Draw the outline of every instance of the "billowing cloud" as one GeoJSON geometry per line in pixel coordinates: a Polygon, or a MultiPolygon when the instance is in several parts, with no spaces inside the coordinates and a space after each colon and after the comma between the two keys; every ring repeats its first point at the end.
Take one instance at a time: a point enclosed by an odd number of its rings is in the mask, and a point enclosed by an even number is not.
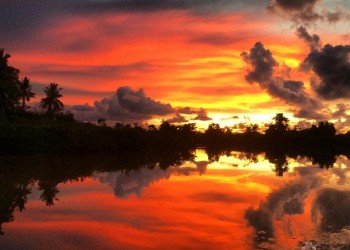
{"type": "Polygon", "coordinates": [[[140,197],[145,189],[153,183],[161,180],[162,179],[169,179],[172,174],[183,175],[189,175],[192,173],[196,173],[203,174],[206,170],[208,162],[201,161],[197,162],[195,168],[191,167],[187,167],[183,165],[182,160],[179,165],[166,166],[166,169],[162,169],[159,163],[154,164],[153,168],[142,167],[137,170],[132,170],[127,172],[123,171],[110,172],[100,173],[95,173],[94,178],[98,179],[101,183],[105,183],[109,185],[113,190],[116,197],[121,198],[127,198],[134,194],[140,197]]]}
{"type": "Polygon", "coordinates": [[[139,89],[138,91],[134,91],[128,87],[119,87],[116,92],[116,96],[122,109],[128,112],[145,114],[156,115],[164,115],[172,113],[173,109],[170,104],[164,104],[158,101],[156,101],[148,97],[147,98],[143,89],[139,89]]]}
{"type": "Polygon", "coordinates": [[[147,168],[143,168],[137,171],[129,171],[128,173],[122,172],[108,172],[94,175],[101,183],[105,183],[109,185],[113,188],[115,196],[119,198],[127,198],[131,195],[134,194],[140,197],[142,194],[144,189],[152,183],[161,179],[168,179],[171,175],[171,169],[164,170],[157,167],[152,169],[147,168]]]}
{"type": "Polygon", "coordinates": [[[194,119],[193,117],[193,120],[208,121],[212,120],[213,119],[208,116],[208,112],[205,109],[201,108],[200,108],[197,113],[197,115],[194,119]]]}
{"type": "MultiPolygon", "coordinates": [[[[292,104],[299,109],[308,110],[313,110],[314,114],[313,119],[317,119],[321,116],[314,110],[321,108],[322,104],[317,100],[310,97],[306,92],[302,81],[290,80],[286,80],[281,77],[274,77],[274,69],[278,64],[269,49],[265,49],[262,43],[258,41],[254,46],[249,53],[244,51],[241,55],[243,59],[251,68],[246,76],[246,79],[250,84],[255,82],[259,84],[261,88],[265,89],[272,97],[276,97],[290,104],[292,104]]],[[[304,113],[296,111],[300,117],[304,113]]]]}
{"type": "Polygon", "coordinates": [[[69,108],[75,115],[77,119],[90,120],[95,120],[99,118],[103,118],[112,120],[127,121],[131,122],[150,118],[154,116],[164,116],[175,112],[171,105],[160,102],[147,97],[143,89],[135,91],[128,87],[124,86],[117,89],[116,94],[108,98],[104,98],[99,101],[95,101],[94,106],[84,105],[76,105],[69,108]]]}
{"type": "Polygon", "coordinates": [[[334,46],[327,44],[320,50],[313,51],[307,56],[302,65],[302,69],[310,69],[317,75],[319,79],[313,79],[312,86],[318,95],[325,99],[330,100],[350,97],[350,63],[349,59],[350,53],[350,45],[340,45],[334,46]]]}
{"type": "Polygon", "coordinates": [[[270,50],[264,48],[264,46],[261,42],[257,42],[254,46],[250,51],[250,53],[246,52],[241,53],[242,58],[247,64],[251,65],[252,68],[246,76],[246,80],[251,83],[256,82],[262,85],[267,84],[272,80],[273,72],[274,67],[278,65],[277,61],[274,59],[270,50]]]}

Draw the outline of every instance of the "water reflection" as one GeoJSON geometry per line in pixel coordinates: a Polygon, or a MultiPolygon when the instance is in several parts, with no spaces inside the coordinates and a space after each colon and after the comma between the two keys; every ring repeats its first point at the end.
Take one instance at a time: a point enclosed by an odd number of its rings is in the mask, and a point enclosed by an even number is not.
{"type": "Polygon", "coordinates": [[[56,236],[68,250],[73,240],[75,248],[91,249],[107,245],[98,238],[108,238],[108,248],[139,249],[165,248],[170,236],[177,242],[173,249],[267,249],[299,249],[308,242],[320,249],[346,249],[350,247],[350,160],[345,156],[327,155],[320,157],[282,152],[241,152],[237,151],[215,152],[204,149],[199,149],[194,152],[145,152],[138,155],[60,157],[0,158],[0,232],[5,235],[0,237],[0,248],[9,249],[24,248],[38,248],[35,242],[25,239],[40,237],[20,230],[29,226],[37,229],[43,238],[50,232],[54,232],[56,236]],[[107,228],[111,231],[117,230],[123,235],[129,235],[138,239],[138,242],[128,241],[106,232],[107,228]],[[50,223],[58,219],[67,221],[70,226],[63,228],[50,223]],[[101,231],[91,235],[85,229],[92,228],[98,221],[101,231]],[[23,243],[14,243],[17,234],[23,235],[23,243]],[[46,219],[49,229],[38,222],[46,219]],[[108,189],[114,193],[113,200],[108,194],[108,189]],[[94,242],[86,243],[87,237],[94,242]],[[28,162],[33,163],[28,168],[28,162]]]}

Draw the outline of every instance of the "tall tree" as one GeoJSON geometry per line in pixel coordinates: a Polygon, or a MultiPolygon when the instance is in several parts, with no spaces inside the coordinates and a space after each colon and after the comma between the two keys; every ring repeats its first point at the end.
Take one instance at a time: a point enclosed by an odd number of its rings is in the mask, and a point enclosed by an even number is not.
{"type": "Polygon", "coordinates": [[[13,67],[8,65],[8,60],[10,57],[10,55],[4,53],[4,49],[0,49],[0,120],[6,119],[8,115],[15,112],[19,99],[19,70],[13,67]]]}
{"type": "Polygon", "coordinates": [[[40,106],[44,109],[45,109],[48,115],[53,115],[62,111],[64,106],[62,102],[58,99],[62,97],[62,95],[60,92],[63,88],[59,88],[57,83],[50,83],[50,85],[49,86],[44,88],[44,92],[46,95],[46,97],[41,99],[40,106]]]}
{"type": "Polygon", "coordinates": [[[277,113],[275,117],[273,117],[273,119],[275,122],[275,123],[270,125],[268,129],[267,129],[265,133],[268,135],[272,135],[274,136],[281,135],[285,134],[288,130],[289,126],[288,121],[289,123],[289,119],[286,117],[285,117],[283,113],[277,113]]]}
{"type": "Polygon", "coordinates": [[[31,98],[35,97],[35,93],[33,92],[32,91],[32,87],[30,84],[30,79],[26,77],[20,82],[19,88],[20,86],[20,92],[21,104],[21,108],[24,110],[26,107],[25,103],[31,99],[31,98]]]}

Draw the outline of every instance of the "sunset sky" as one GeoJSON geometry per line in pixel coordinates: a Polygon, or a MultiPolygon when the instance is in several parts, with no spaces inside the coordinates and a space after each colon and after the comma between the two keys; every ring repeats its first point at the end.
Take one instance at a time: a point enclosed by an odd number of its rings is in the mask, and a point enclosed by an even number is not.
{"type": "Polygon", "coordinates": [[[9,64],[21,70],[20,78],[29,77],[37,96],[32,102],[32,106],[42,98],[42,88],[52,82],[58,83],[63,89],[63,104],[74,113],[76,118],[85,121],[95,121],[100,118],[119,122],[160,123],[163,119],[172,122],[195,122],[204,127],[213,122],[229,126],[244,127],[243,123],[267,123],[278,112],[282,112],[294,122],[298,122],[301,127],[320,120],[331,120],[339,128],[350,125],[350,33],[350,1],[346,0],[130,0],[31,0],[6,0],[0,2],[0,46],[11,55],[9,64]]]}

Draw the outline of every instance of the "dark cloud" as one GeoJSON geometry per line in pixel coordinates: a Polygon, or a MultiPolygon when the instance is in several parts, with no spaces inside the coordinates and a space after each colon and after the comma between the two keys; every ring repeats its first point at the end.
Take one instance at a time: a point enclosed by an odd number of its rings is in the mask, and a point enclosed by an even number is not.
{"type": "Polygon", "coordinates": [[[311,78],[311,85],[316,93],[324,99],[331,100],[341,98],[345,98],[350,96],[350,45],[341,45],[333,46],[329,44],[326,45],[322,48],[320,39],[318,35],[310,35],[304,26],[300,26],[297,31],[298,36],[306,42],[310,48],[310,54],[306,57],[301,65],[301,69],[306,71],[311,70],[316,74],[318,78],[311,78]]]}
{"type": "Polygon", "coordinates": [[[155,116],[162,116],[174,113],[175,111],[170,104],[166,104],[147,97],[143,89],[135,91],[128,87],[124,86],[117,89],[116,94],[108,98],[104,98],[99,101],[95,101],[94,106],[90,107],[87,105],[77,105],[70,107],[71,110],[77,119],[90,121],[102,118],[113,120],[132,122],[151,118],[155,116]]]}
{"type": "Polygon", "coordinates": [[[281,15],[286,16],[293,21],[297,23],[307,23],[315,21],[322,18],[320,14],[315,11],[315,7],[320,0],[273,0],[271,4],[268,6],[268,10],[281,15]]]}
{"type": "Polygon", "coordinates": [[[302,65],[302,69],[311,69],[318,76],[319,80],[313,79],[312,86],[318,95],[325,99],[330,100],[341,98],[346,98],[350,96],[350,63],[349,59],[350,51],[350,45],[340,45],[334,46],[327,44],[321,50],[317,51],[313,51],[307,56],[302,65]]]}
{"type": "Polygon", "coordinates": [[[273,68],[278,65],[277,61],[274,59],[270,50],[264,48],[264,46],[261,42],[257,42],[254,46],[250,51],[250,53],[245,52],[241,53],[241,56],[246,63],[252,66],[252,70],[246,76],[246,80],[251,83],[256,82],[260,84],[264,84],[270,82],[272,78],[273,74],[273,68]]]}
{"type": "Polygon", "coordinates": [[[314,6],[316,3],[320,1],[320,0],[280,0],[275,0],[273,4],[275,4],[274,5],[286,10],[304,10],[314,6]]]}
{"type": "Polygon", "coordinates": [[[184,123],[189,121],[185,118],[185,117],[178,113],[176,113],[174,117],[170,119],[166,120],[167,122],[172,123],[184,123]]]}
{"type": "Polygon", "coordinates": [[[248,7],[253,8],[257,6],[260,7],[264,6],[269,0],[262,0],[258,2],[251,0],[215,0],[217,1],[209,0],[194,1],[192,0],[140,0],[137,1],[133,0],[116,0],[114,1],[93,1],[76,4],[75,9],[77,11],[81,11],[89,13],[94,12],[108,11],[109,12],[146,12],[169,11],[175,10],[180,11],[190,11],[199,15],[213,13],[219,13],[224,11],[245,9],[248,7]]]}
{"type": "Polygon", "coordinates": [[[297,34],[299,38],[303,39],[309,46],[311,51],[318,51],[322,46],[321,41],[319,36],[315,34],[313,35],[311,35],[309,34],[304,26],[300,26],[297,30],[297,34]]]}
{"type": "MultiPolygon", "coordinates": [[[[286,17],[292,21],[298,24],[308,24],[312,23],[316,21],[325,21],[330,23],[334,23],[339,21],[343,19],[349,19],[349,14],[341,10],[341,6],[335,6],[334,10],[324,9],[322,11],[318,11],[317,8],[321,0],[273,0],[267,9],[284,17],[286,17]]],[[[342,7],[346,7],[344,2],[342,7]]]]}
{"type": "Polygon", "coordinates": [[[145,114],[156,115],[164,115],[172,113],[174,111],[170,104],[164,104],[158,101],[156,101],[148,97],[147,98],[143,89],[139,89],[137,92],[133,90],[128,87],[124,86],[117,89],[116,96],[120,105],[124,110],[128,112],[145,114]]]}
{"type": "Polygon", "coordinates": [[[337,105],[337,109],[336,111],[332,113],[332,118],[335,119],[339,118],[348,117],[347,113],[346,113],[349,107],[349,105],[348,104],[340,103],[338,104],[337,105]]]}
{"type": "Polygon", "coordinates": [[[298,118],[314,119],[319,121],[324,120],[328,120],[327,117],[328,119],[327,115],[325,115],[315,110],[311,109],[306,109],[302,108],[300,109],[294,113],[294,116],[298,118]]]}
{"type": "MultiPolygon", "coordinates": [[[[313,110],[315,118],[319,116],[315,110],[321,108],[322,104],[317,100],[312,98],[305,92],[304,83],[300,81],[290,80],[285,80],[280,77],[274,77],[274,68],[278,65],[271,52],[267,49],[265,49],[262,43],[258,41],[250,51],[250,53],[246,52],[241,53],[243,60],[251,67],[245,79],[250,83],[256,82],[272,96],[280,99],[290,104],[292,104],[299,109],[309,110],[313,110]]],[[[299,112],[299,116],[304,113],[299,112]]]]}
{"type": "Polygon", "coordinates": [[[209,117],[206,110],[202,108],[200,108],[197,113],[197,115],[194,119],[193,117],[193,120],[208,121],[212,120],[213,119],[209,117]]]}

